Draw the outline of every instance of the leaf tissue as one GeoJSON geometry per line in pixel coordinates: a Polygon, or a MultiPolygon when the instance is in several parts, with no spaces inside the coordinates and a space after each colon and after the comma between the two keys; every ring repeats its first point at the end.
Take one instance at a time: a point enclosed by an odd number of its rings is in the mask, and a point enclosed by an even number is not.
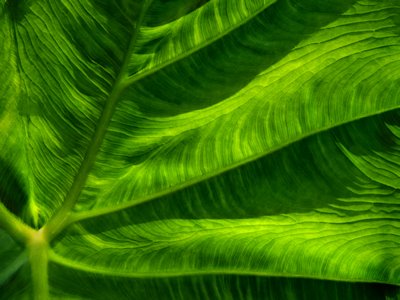
{"type": "Polygon", "coordinates": [[[0,0],[0,299],[159,299],[163,300],[212,299],[344,299],[399,300],[400,294],[400,2],[395,0],[197,0],[0,0]]]}

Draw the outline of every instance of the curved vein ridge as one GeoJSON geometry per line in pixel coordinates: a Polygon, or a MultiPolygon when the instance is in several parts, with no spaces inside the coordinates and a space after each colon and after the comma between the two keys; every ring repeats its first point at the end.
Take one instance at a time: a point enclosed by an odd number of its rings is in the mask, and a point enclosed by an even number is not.
{"type": "Polygon", "coordinates": [[[146,12],[152,0],[147,0],[143,5],[142,10],[134,27],[131,39],[122,66],[109,95],[100,118],[98,121],[96,129],[81,165],[69,191],[67,194],[63,203],[59,210],[52,216],[48,223],[44,226],[46,234],[48,234],[51,240],[60,230],[62,230],[69,216],[71,210],[72,210],[76,203],[93,166],[98,152],[100,148],[117,105],[118,101],[123,93],[127,86],[127,69],[129,64],[129,60],[132,52],[146,12]]]}

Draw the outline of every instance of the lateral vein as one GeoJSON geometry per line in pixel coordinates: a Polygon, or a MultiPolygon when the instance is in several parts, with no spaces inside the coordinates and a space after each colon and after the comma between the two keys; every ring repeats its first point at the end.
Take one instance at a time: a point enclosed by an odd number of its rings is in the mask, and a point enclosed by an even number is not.
{"type": "Polygon", "coordinates": [[[283,144],[279,145],[279,146],[254,155],[233,164],[204,175],[196,177],[182,183],[154,193],[126,202],[111,207],[99,208],[88,211],[83,211],[78,213],[74,213],[68,221],[67,226],[88,219],[95,218],[119,212],[119,211],[137,206],[144,203],[153,201],[172,193],[177,192],[213,178],[225,173],[241,167],[246,164],[257,160],[273,153],[309,137],[313,136],[325,131],[356,121],[361,119],[378,115],[391,111],[399,109],[400,105],[369,114],[362,115],[350,120],[315,130],[308,133],[295,139],[290,140],[283,144]]]}
{"type": "Polygon", "coordinates": [[[96,128],[84,158],[70,189],[68,192],[62,205],[50,219],[43,229],[50,240],[60,232],[65,226],[69,217],[70,213],[75,205],[86,182],[90,172],[95,162],[97,154],[102,144],[112,117],[115,111],[118,101],[128,85],[126,84],[127,78],[127,70],[129,65],[129,61],[145,14],[152,0],[147,0],[145,3],[137,21],[134,25],[133,33],[120,71],[113,85],[110,93],[97,124],[96,128]]]}

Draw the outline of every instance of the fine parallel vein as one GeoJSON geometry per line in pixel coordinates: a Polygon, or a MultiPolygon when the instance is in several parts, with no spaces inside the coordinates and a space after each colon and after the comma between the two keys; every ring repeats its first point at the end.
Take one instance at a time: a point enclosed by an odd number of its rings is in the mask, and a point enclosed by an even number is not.
{"type": "Polygon", "coordinates": [[[149,6],[151,1],[147,0],[144,4],[137,22],[134,26],[133,33],[122,66],[111,90],[109,98],[106,100],[104,108],[100,118],[98,121],[96,129],[80,167],[71,187],[65,198],[64,202],[60,208],[47,223],[44,228],[45,232],[50,236],[50,239],[56,235],[62,230],[64,225],[67,221],[70,213],[75,205],[84,186],[88,176],[95,162],[98,151],[101,146],[117,104],[120,97],[129,83],[126,82],[126,73],[128,66],[130,57],[134,47],[145,13],[149,6]]]}
{"type": "MultiPolygon", "coordinates": [[[[211,44],[227,35],[234,30],[245,24],[251,20],[263,11],[278,0],[272,0],[261,6],[250,14],[245,18],[239,22],[234,23],[233,26],[230,27],[211,38],[205,40],[201,43],[179,55],[162,63],[157,66],[150,69],[146,69],[136,74],[130,76],[127,80],[127,84],[132,84],[165,68],[181,60],[182,60],[199,51],[211,44]]],[[[218,23],[218,17],[217,20],[218,23]]]]}
{"type": "Polygon", "coordinates": [[[224,168],[211,172],[199,177],[188,180],[181,184],[179,184],[156,193],[152,194],[123,203],[111,207],[92,209],[92,210],[77,212],[73,212],[67,222],[67,226],[83,220],[94,218],[118,212],[122,210],[140,205],[144,203],[154,201],[164,196],[187,188],[216,177],[227,172],[240,168],[242,166],[283,149],[293,144],[333,128],[342,126],[348,123],[354,122],[362,119],[392,111],[396,111],[400,106],[386,110],[377,112],[370,115],[360,116],[359,118],[340,124],[336,124],[332,127],[322,128],[314,132],[311,132],[304,136],[299,137],[295,140],[291,140],[277,148],[273,149],[269,149],[264,153],[258,154],[224,168]]]}
{"type": "Polygon", "coordinates": [[[124,272],[112,271],[108,269],[81,264],[65,258],[54,253],[50,253],[50,258],[51,262],[62,266],[68,268],[98,275],[105,276],[133,278],[162,278],[185,277],[193,276],[216,275],[243,275],[267,277],[303,278],[340,281],[347,282],[357,282],[380,283],[385,283],[385,281],[369,280],[355,280],[332,277],[328,277],[300,275],[284,273],[270,272],[242,270],[233,270],[227,269],[209,270],[190,272],[191,271],[171,272],[163,272],[165,273],[157,272],[124,272]]]}

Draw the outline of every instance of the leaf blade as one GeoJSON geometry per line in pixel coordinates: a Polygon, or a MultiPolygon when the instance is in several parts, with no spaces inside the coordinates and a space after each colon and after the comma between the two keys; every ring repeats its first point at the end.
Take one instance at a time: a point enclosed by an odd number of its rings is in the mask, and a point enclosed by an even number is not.
{"type": "MultiPolygon", "coordinates": [[[[306,38],[289,53],[271,66],[269,65],[244,85],[231,84],[224,79],[228,71],[236,70],[238,62],[231,59],[223,49],[225,40],[209,49],[220,55],[222,71],[209,70],[208,63],[204,68],[196,67],[192,60],[207,61],[209,52],[198,53],[189,60],[180,63],[130,87],[120,103],[92,174],[76,210],[105,209],[109,206],[135,204],[136,199],[143,199],[152,194],[157,195],[173,187],[208,176],[268,154],[282,147],[306,137],[357,119],[398,108],[398,80],[399,37],[392,32],[395,28],[391,15],[400,13],[389,0],[372,9],[359,3],[330,24],[306,38]],[[234,89],[227,91],[228,97],[218,95],[222,89],[234,89]],[[212,74],[213,83],[207,77],[197,74],[212,74]],[[108,198],[119,199],[117,203],[107,201],[108,198]],[[194,83],[192,74],[199,78],[194,83]],[[213,86],[215,81],[215,91],[206,84],[213,86]],[[197,103],[190,103],[191,99],[196,99],[197,103]],[[375,27],[383,30],[370,31],[375,27]],[[188,89],[179,89],[181,84],[188,89]]],[[[270,32],[272,37],[279,40],[282,34],[267,23],[251,36],[258,42],[270,32]]],[[[265,23],[266,17],[282,8],[281,17],[292,8],[279,4],[259,16],[265,23]]],[[[250,54],[243,48],[234,48],[237,59],[250,54]]],[[[267,59],[263,51],[261,56],[251,56],[247,63],[258,58],[267,59]]],[[[270,40],[265,39],[264,51],[270,51],[270,40]]],[[[243,27],[236,37],[242,36],[250,29],[243,27]]],[[[250,69],[253,65],[244,65],[250,69]]]]}
{"type": "Polygon", "coordinates": [[[272,155],[185,189],[127,210],[86,220],[81,220],[55,242],[53,262],[82,271],[110,276],[139,278],[202,274],[207,273],[262,274],[266,276],[289,276],[331,280],[382,282],[398,285],[400,266],[398,246],[400,242],[399,229],[400,225],[398,183],[400,178],[394,173],[400,164],[399,157],[400,136],[398,111],[357,121],[303,140],[272,155]],[[371,176],[371,162],[375,171],[371,176]]]}

